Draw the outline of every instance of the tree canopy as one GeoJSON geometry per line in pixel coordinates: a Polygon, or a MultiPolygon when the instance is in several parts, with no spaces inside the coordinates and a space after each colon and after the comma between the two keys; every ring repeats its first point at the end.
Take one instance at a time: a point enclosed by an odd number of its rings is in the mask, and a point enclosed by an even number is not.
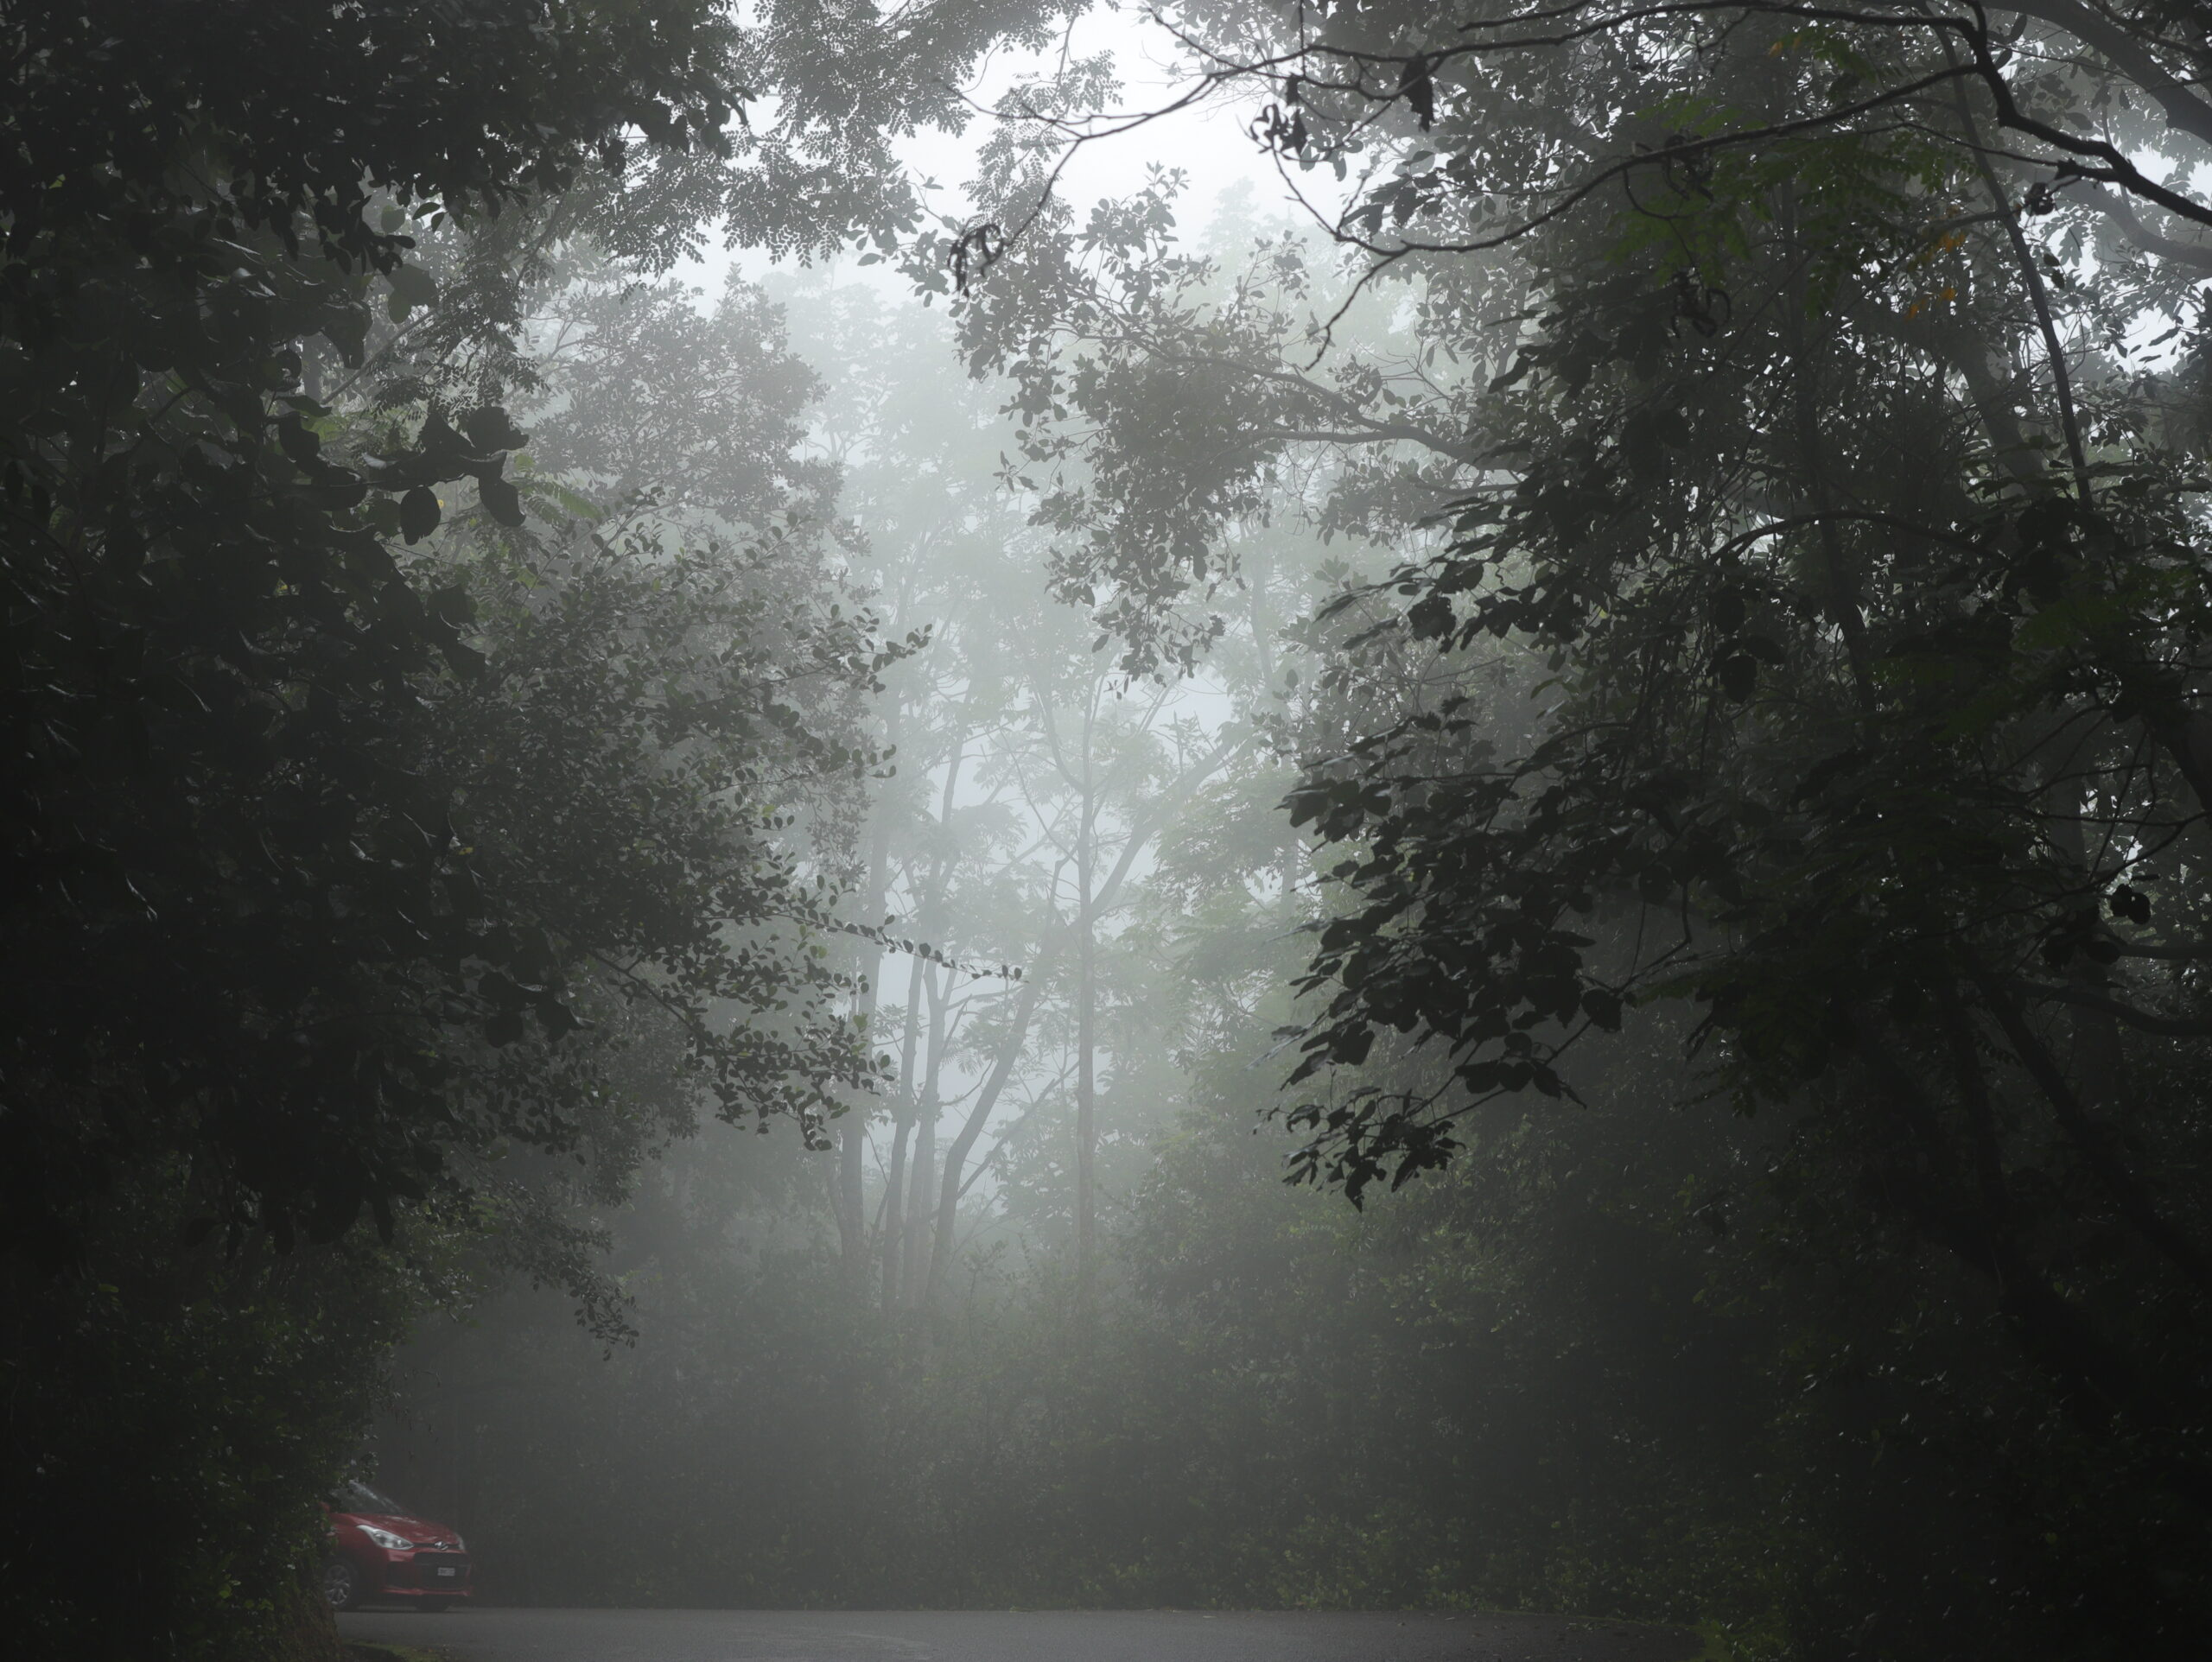
{"type": "MultiPolygon", "coordinates": [[[[2212,1594],[2205,1160],[2212,809],[2211,36],[2180,1],[1181,3],[1159,14],[1201,99],[1240,108],[1283,208],[1226,204],[1194,235],[1188,176],[1164,162],[1119,200],[1069,199],[1070,146],[1143,140],[1107,57],[1073,49],[1074,5],[354,1],[238,4],[9,4],[0,204],[0,573],[7,608],[0,1356],[10,1414],[0,1558],[60,1557],[22,1619],[49,1653],[216,1655],[312,1640],[299,1581],[397,1347],[402,1398],[476,1439],[494,1539],[609,1598],[1529,1604],[1699,1623],[1726,1659],[2191,1655],[2212,1594]],[[695,289],[674,270],[716,240],[793,257],[861,248],[944,311],[810,277],[695,289]],[[1000,48],[1028,54],[994,98],[963,214],[898,166],[903,138],[960,126],[1000,48]],[[572,1476],[644,1544],[583,1566],[537,1521],[572,1476]],[[110,1496],[130,1485],[192,1522],[111,1589],[110,1496]],[[454,1405],[518,1376],[558,1406],[493,1424],[454,1405]]],[[[434,1438],[389,1422],[391,1458],[440,1481],[434,1438]]]]}

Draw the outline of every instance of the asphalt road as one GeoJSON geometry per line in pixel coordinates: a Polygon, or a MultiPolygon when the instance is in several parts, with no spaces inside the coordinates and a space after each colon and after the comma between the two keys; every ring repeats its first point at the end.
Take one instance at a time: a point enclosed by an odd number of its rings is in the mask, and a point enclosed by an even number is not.
{"type": "Polygon", "coordinates": [[[1688,1662],[1700,1646],[1688,1634],[1535,1616],[1310,1613],[1065,1612],[789,1612],[484,1608],[444,1614],[365,1612],[340,1615],[339,1627],[347,1640],[429,1648],[461,1662],[1688,1662]]]}

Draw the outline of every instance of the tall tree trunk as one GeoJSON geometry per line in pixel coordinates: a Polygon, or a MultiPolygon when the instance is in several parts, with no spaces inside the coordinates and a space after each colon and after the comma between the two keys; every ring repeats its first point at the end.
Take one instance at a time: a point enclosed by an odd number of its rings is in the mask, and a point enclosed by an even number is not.
{"type": "MultiPolygon", "coordinates": [[[[1249,579],[1249,621],[1262,686],[1272,693],[1277,691],[1274,629],[1267,600],[1271,572],[1262,569],[1252,571],[1249,579]]],[[[1279,826],[1284,835],[1279,873],[1284,913],[1294,918],[1298,900],[1298,888],[1306,851],[1299,830],[1284,816],[1278,815],[1279,826]]],[[[1290,688],[1280,688],[1287,707],[1290,688]]]]}
{"type": "Polygon", "coordinates": [[[947,1041],[944,978],[925,965],[925,987],[930,1012],[930,1047],[920,1096],[907,1210],[902,1302],[911,1307],[920,1308],[934,1277],[932,1232],[937,1129],[941,1113],[941,1065],[947,1041]]]}
{"type": "MultiPolygon", "coordinates": [[[[887,1230],[887,1250],[899,1258],[899,1272],[885,1276],[886,1309],[922,1304],[930,1286],[931,1187],[935,1175],[936,1132],[941,1112],[940,1080],[948,1038],[947,980],[924,960],[912,967],[909,993],[918,992],[927,1001],[928,1041],[918,1101],[914,1157],[911,1176],[905,1178],[899,1230],[887,1230]]],[[[945,894],[956,854],[948,847],[933,860],[926,885],[918,897],[916,921],[925,939],[940,939],[947,924],[945,894]]],[[[948,837],[970,735],[965,725],[969,712],[963,708],[940,791],[938,827],[948,837]]],[[[917,1005],[910,995],[907,1048],[902,1076],[912,1089],[917,1005]]],[[[891,1178],[894,1188],[900,1186],[902,1173],[891,1178]]]]}
{"type": "Polygon", "coordinates": [[[911,964],[902,1038],[899,1082],[894,1111],[895,1129],[890,1164],[887,1173],[881,1241],[881,1302],[886,1311],[897,1306],[906,1237],[903,1225],[905,1179],[908,1139],[914,1120],[914,1065],[919,1034],[919,1002],[922,986],[918,964],[911,964]]]}
{"type": "MultiPolygon", "coordinates": [[[[979,1088],[966,1119],[946,1152],[936,1220],[936,1239],[926,1297],[936,1297],[953,1255],[959,1200],[967,1180],[967,1161],[1020,1059],[1036,1011],[1063,961],[1068,942],[1064,934],[1031,966],[991,1069],[979,1088]]],[[[1132,826],[1113,866],[1091,898],[1093,917],[1109,913],[1138,856],[1193,792],[1232,757],[1240,745],[1225,743],[1194,764],[1172,786],[1157,795],[1150,813],[1132,826]]]]}
{"type": "Polygon", "coordinates": [[[849,1107],[838,1127],[839,1151],[832,1204],[839,1238],[840,1269],[847,1287],[857,1291],[865,1286],[868,1247],[865,1212],[865,1159],[868,1139],[868,1124],[864,1108],[855,1105],[849,1107]]]}
{"type": "Polygon", "coordinates": [[[935,1239],[925,1299],[932,1302],[939,1293],[952,1259],[957,1234],[958,1204],[966,1178],[967,1161],[1025,1050],[1027,1033],[1054,967],[1051,959],[1031,967],[989,1074],[984,1079],[965,1120],[946,1151],[935,1220],[935,1239]]]}
{"type": "Polygon", "coordinates": [[[891,1159],[887,1178],[883,1224],[880,1295],[883,1310],[889,1311],[898,1307],[906,1237],[903,1206],[908,1140],[915,1121],[912,1113],[902,1112],[897,1115],[891,1159]]]}
{"type": "Polygon", "coordinates": [[[1809,308],[1804,275],[1808,258],[1802,244],[1798,200],[1794,188],[1783,194],[1783,229],[1792,251],[1785,289],[1784,322],[1789,346],[1795,435],[1808,491],[1804,507],[1818,517],[1815,531],[1822,550],[1825,581],[1824,604],[1844,643],[1861,718],[1872,717],[1875,705],[1872,655],[1856,572],[1835,514],[1839,505],[1832,485],[1827,442],[1821,430],[1822,348],[1806,327],[1809,308]]]}
{"type": "Polygon", "coordinates": [[[1096,991],[1095,900],[1093,874],[1096,828],[1096,796],[1092,771],[1092,743],[1096,696],[1085,710],[1083,760],[1083,790],[1076,853],[1078,904],[1077,916],[1077,1131],[1075,1214],[1078,1296],[1088,1313],[1096,1277],[1096,1131],[1095,1089],[1096,991]]]}
{"type": "MultiPolygon", "coordinates": [[[[865,1100],[849,1104],[839,1129],[839,1154],[832,1206],[840,1238],[841,1269],[847,1285],[856,1295],[865,1288],[869,1253],[865,1192],[865,1169],[870,1110],[865,1100]]],[[[861,922],[874,927],[882,923],[888,888],[891,815],[887,804],[880,800],[872,806],[861,922]]],[[[874,1044],[873,1026],[880,1007],[880,984],[886,954],[879,945],[871,954],[864,947],[859,957],[866,971],[866,985],[860,999],[859,1012],[874,1044]]],[[[900,712],[894,702],[887,725],[886,746],[895,747],[900,712]]]]}

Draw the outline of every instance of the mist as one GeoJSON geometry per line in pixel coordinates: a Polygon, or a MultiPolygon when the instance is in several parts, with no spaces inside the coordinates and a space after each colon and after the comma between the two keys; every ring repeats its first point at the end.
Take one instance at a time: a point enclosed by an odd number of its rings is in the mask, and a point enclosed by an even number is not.
{"type": "Polygon", "coordinates": [[[2212,1596],[2206,837],[2211,834],[2212,48],[2190,7],[1285,5],[868,7],[238,3],[0,10],[12,62],[0,189],[0,553],[9,602],[10,1012],[0,1063],[2,1599],[28,1655],[321,1662],[823,1657],[1829,1662],[2195,1657],[2212,1596]]]}

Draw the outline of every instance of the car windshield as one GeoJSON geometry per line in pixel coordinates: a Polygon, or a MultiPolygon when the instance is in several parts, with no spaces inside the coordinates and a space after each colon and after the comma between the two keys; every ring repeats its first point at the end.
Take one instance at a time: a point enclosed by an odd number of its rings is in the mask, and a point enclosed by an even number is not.
{"type": "Polygon", "coordinates": [[[402,1516],[408,1515],[407,1509],[400,1502],[355,1480],[342,1485],[334,1494],[330,1503],[334,1510],[346,1513],[402,1516]]]}

